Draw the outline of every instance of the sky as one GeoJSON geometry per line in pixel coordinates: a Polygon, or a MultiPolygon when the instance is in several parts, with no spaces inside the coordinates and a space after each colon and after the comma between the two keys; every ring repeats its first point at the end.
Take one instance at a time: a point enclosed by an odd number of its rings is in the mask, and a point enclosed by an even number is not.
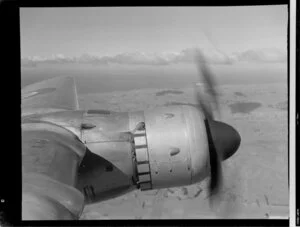
{"type": "Polygon", "coordinates": [[[279,63],[286,62],[287,50],[287,22],[288,18],[287,5],[273,5],[267,6],[210,7],[122,7],[50,8],[20,8],[21,51],[22,65],[31,67],[41,63],[49,64],[62,63],[90,63],[94,65],[106,65],[111,63],[127,65],[162,65],[186,63],[192,61],[192,57],[196,48],[201,48],[207,60],[213,64],[230,64],[243,61],[262,63],[279,63]]]}

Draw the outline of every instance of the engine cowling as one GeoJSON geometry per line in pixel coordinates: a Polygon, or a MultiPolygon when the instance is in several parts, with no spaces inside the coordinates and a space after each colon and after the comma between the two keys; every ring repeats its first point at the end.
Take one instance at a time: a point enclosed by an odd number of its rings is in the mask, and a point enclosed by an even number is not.
{"type": "Polygon", "coordinates": [[[188,106],[173,106],[159,108],[146,112],[134,112],[129,114],[130,126],[131,129],[144,121],[145,127],[138,130],[133,130],[135,154],[136,158],[136,164],[138,180],[138,184],[142,190],[156,189],[161,188],[193,184],[202,180],[207,176],[209,169],[209,158],[207,136],[202,114],[196,108],[188,106]]]}

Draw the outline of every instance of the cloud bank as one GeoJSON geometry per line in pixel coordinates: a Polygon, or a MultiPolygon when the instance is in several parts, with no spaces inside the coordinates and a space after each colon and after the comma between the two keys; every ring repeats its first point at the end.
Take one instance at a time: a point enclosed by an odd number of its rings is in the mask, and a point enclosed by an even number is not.
{"type": "MultiPolygon", "coordinates": [[[[194,48],[190,48],[177,52],[145,53],[141,52],[122,53],[112,56],[100,56],[89,54],[83,54],[78,57],[67,57],[62,54],[58,54],[47,57],[36,56],[30,57],[21,57],[21,66],[26,67],[34,67],[41,63],[48,64],[57,64],[74,63],[81,64],[104,65],[110,64],[131,65],[167,65],[181,63],[193,63],[195,54],[198,49],[194,48]]],[[[275,48],[268,48],[264,49],[257,49],[249,50],[237,53],[227,54],[214,49],[200,49],[206,62],[212,64],[232,64],[238,62],[272,63],[285,62],[287,61],[287,55],[286,50],[283,50],[275,48]]]]}
{"type": "Polygon", "coordinates": [[[239,53],[236,54],[236,56],[239,61],[258,62],[286,62],[287,60],[287,52],[283,50],[275,48],[264,48],[266,49],[261,49],[249,50],[239,53]]]}

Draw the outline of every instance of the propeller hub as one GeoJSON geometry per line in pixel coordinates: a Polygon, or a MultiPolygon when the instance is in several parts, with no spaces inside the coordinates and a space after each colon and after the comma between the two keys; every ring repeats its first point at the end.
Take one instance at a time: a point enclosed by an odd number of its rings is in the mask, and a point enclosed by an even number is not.
{"type": "Polygon", "coordinates": [[[225,123],[218,121],[210,120],[208,122],[211,134],[212,140],[213,143],[219,156],[222,161],[227,159],[233,155],[237,150],[239,147],[241,142],[241,138],[238,132],[231,126],[225,123]]]}

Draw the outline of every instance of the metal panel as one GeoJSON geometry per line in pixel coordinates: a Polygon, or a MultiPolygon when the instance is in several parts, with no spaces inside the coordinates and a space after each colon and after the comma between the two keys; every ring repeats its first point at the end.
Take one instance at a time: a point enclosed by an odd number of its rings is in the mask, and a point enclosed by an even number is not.
{"type": "Polygon", "coordinates": [[[136,158],[138,162],[141,162],[148,161],[148,152],[147,148],[139,148],[141,149],[137,149],[136,152],[136,158]]]}
{"type": "Polygon", "coordinates": [[[136,137],[135,135],[134,139],[135,143],[135,146],[146,145],[147,141],[146,143],[146,138],[144,137],[136,137]]]}
{"type": "Polygon", "coordinates": [[[85,113],[82,124],[94,125],[94,127],[86,130],[82,129],[82,138],[83,142],[88,143],[100,142],[119,141],[130,141],[131,139],[129,135],[125,136],[129,128],[129,124],[128,113],[112,113],[108,115],[98,114],[91,114],[85,113]]]}
{"type": "MultiPolygon", "coordinates": [[[[133,174],[133,167],[132,152],[132,148],[130,143],[128,142],[103,142],[99,143],[90,143],[86,144],[87,148],[93,153],[104,159],[112,164],[121,171],[129,178],[131,178],[133,174]]],[[[92,163],[93,161],[91,158],[90,162],[92,163]]]]}
{"type": "Polygon", "coordinates": [[[143,175],[139,175],[139,179],[140,183],[145,182],[150,182],[151,181],[150,174],[147,174],[143,175]]]}
{"type": "Polygon", "coordinates": [[[137,166],[138,170],[138,173],[141,173],[150,172],[149,164],[142,164],[137,166]]]}

